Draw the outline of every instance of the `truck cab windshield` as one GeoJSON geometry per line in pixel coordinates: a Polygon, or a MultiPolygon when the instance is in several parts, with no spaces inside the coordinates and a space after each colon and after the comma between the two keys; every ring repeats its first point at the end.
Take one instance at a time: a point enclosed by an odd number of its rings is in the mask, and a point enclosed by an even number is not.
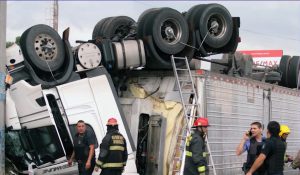
{"type": "Polygon", "coordinates": [[[54,163],[56,159],[61,158],[65,156],[62,146],[55,128],[52,124],[52,126],[48,126],[30,129],[22,129],[22,131],[15,132],[10,132],[7,135],[7,147],[8,153],[11,158],[11,160],[14,164],[19,166],[18,169],[21,170],[27,170],[27,166],[28,162],[34,162],[38,167],[49,162],[54,163]],[[28,155],[25,154],[30,154],[28,155]],[[20,163],[21,160],[21,165],[20,163]]]}

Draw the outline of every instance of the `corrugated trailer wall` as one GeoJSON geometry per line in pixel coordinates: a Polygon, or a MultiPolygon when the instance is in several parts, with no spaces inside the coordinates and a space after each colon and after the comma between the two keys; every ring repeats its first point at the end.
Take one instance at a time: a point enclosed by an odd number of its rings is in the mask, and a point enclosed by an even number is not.
{"type": "MultiPolygon", "coordinates": [[[[246,159],[246,152],[241,156],[236,156],[235,149],[240,142],[244,132],[250,129],[250,123],[257,121],[262,122],[266,127],[271,118],[280,122],[291,125],[292,130],[298,130],[289,136],[288,153],[295,154],[296,150],[299,149],[296,145],[300,145],[300,139],[299,130],[300,126],[299,111],[296,106],[299,104],[300,97],[289,95],[283,97],[279,94],[274,93],[271,89],[272,85],[251,80],[229,77],[224,75],[214,74],[211,73],[203,78],[197,78],[197,85],[204,87],[204,93],[200,92],[202,88],[198,88],[200,96],[203,105],[204,113],[209,119],[211,127],[210,126],[208,136],[216,170],[218,175],[234,175],[243,174],[241,168],[246,159]],[[272,105],[269,99],[270,93],[273,104],[272,113],[270,109],[272,105]],[[277,112],[281,110],[281,115],[277,112]],[[276,118],[276,112],[279,118],[276,118]],[[283,115],[287,113],[289,115],[283,115]]],[[[290,170],[287,166],[285,174],[291,175],[296,173],[298,171],[290,170]]],[[[211,170],[209,174],[213,174],[211,170]]]]}

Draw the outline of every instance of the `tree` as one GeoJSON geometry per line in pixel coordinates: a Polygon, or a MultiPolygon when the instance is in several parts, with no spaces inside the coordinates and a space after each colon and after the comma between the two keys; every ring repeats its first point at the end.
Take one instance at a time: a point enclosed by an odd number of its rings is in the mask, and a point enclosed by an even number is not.
{"type": "Polygon", "coordinates": [[[15,40],[15,43],[20,46],[20,38],[22,37],[18,36],[17,36],[15,40]]]}
{"type": "Polygon", "coordinates": [[[22,37],[18,36],[15,38],[15,42],[7,41],[6,44],[6,48],[7,48],[11,46],[15,43],[20,46],[20,38],[22,37]]]}
{"type": "Polygon", "coordinates": [[[7,41],[6,44],[6,48],[7,48],[13,45],[15,43],[13,42],[7,41]]]}

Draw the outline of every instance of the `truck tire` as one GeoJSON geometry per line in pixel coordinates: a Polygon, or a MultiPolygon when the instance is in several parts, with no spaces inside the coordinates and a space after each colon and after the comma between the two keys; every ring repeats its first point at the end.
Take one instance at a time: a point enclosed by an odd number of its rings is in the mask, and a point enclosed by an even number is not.
{"type": "Polygon", "coordinates": [[[289,65],[288,71],[287,74],[288,79],[287,80],[288,87],[293,88],[297,88],[298,83],[298,79],[300,66],[300,56],[293,56],[290,60],[288,65],[289,65]]]}
{"type": "Polygon", "coordinates": [[[113,17],[107,20],[108,21],[103,24],[103,29],[101,30],[103,38],[110,39],[113,41],[119,41],[127,37],[132,31],[132,27],[135,23],[135,21],[131,18],[127,16],[116,16],[118,17],[113,17]]]}
{"type": "Polygon", "coordinates": [[[185,17],[188,22],[189,26],[191,30],[195,30],[199,29],[199,24],[200,20],[199,20],[201,16],[202,12],[207,6],[209,4],[199,4],[201,5],[196,5],[190,8],[187,12],[185,16],[185,17]]]}
{"type": "Polygon", "coordinates": [[[281,58],[279,66],[279,70],[280,70],[282,77],[281,75],[281,80],[279,84],[282,86],[283,86],[287,87],[288,81],[287,82],[288,77],[288,73],[287,75],[288,71],[289,64],[291,57],[292,56],[287,55],[283,55],[281,58]]]}
{"type": "Polygon", "coordinates": [[[31,77],[31,83],[37,85],[37,84],[41,84],[42,88],[51,88],[58,85],[62,84],[68,81],[69,81],[70,77],[72,76],[75,63],[73,56],[72,51],[70,44],[67,40],[64,40],[63,42],[66,53],[66,58],[64,61],[64,66],[62,66],[60,70],[59,70],[55,73],[53,75],[49,73],[41,73],[35,69],[33,68],[31,64],[29,64],[27,60],[24,60],[24,64],[27,70],[31,77]]]}
{"type": "Polygon", "coordinates": [[[233,30],[231,38],[227,44],[221,48],[216,50],[219,52],[217,53],[234,53],[236,50],[238,46],[238,44],[240,41],[239,34],[240,22],[240,18],[238,17],[234,17],[232,18],[233,20],[233,30]]]}
{"type": "Polygon", "coordinates": [[[149,24],[152,26],[144,26],[148,28],[150,28],[151,27],[153,40],[158,49],[167,54],[176,54],[180,52],[185,48],[185,44],[187,43],[189,38],[189,34],[188,25],[182,14],[175,10],[170,8],[162,8],[159,10],[154,12],[156,12],[156,13],[153,17],[153,24],[149,24]]]}
{"type": "Polygon", "coordinates": [[[150,20],[148,19],[154,19],[150,17],[150,16],[154,14],[155,11],[159,10],[159,8],[150,8],[152,9],[148,9],[141,14],[138,19],[137,26],[137,38],[139,39],[143,39],[143,37],[144,37],[146,33],[145,32],[145,27],[146,29],[145,24],[146,22],[150,20]]]}
{"type": "Polygon", "coordinates": [[[54,71],[58,70],[63,64],[65,57],[65,51],[62,39],[60,37],[56,31],[52,28],[48,26],[43,24],[39,24],[32,27],[24,32],[21,37],[20,43],[22,51],[24,55],[24,59],[25,59],[33,66],[37,69],[47,72],[54,71]]]}
{"type": "Polygon", "coordinates": [[[223,6],[219,4],[208,4],[201,13],[197,13],[197,17],[200,17],[199,26],[200,34],[202,39],[204,39],[205,37],[204,43],[213,48],[220,48],[224,46],[228,43],[231,38],[233,30],[233,25],[232,18],[228,10],[223,6]],[[211,28],[215,23],[218,27],[215,30],[211,29],[211,28]],[[207,32],[209,34],[206,36],[207,32]]]}
{"type": "Polygon", "coordinates": [[[106,17],[108,18],[104,18],[99,21],[95,26],[92,34],[92,39],[96,39],[96,37],[102,36],[102,29],[104,25],[105,22],[111,18],[112,17],[106,17]]]}

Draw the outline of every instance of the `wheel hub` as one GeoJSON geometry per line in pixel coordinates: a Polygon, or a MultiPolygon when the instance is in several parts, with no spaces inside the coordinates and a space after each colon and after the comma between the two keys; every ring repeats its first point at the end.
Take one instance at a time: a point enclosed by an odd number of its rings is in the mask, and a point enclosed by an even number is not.
{"type": "Polygon", "coordinates": [[[41,59],[46,61],[55,60],[57,55],[57,45],[55,41],[49,35],[45,34],[39,34],[35,39],[35,45],[34,43],[36,53],[39,57],[41,59]]]}
{"type": "Polygon", "coordinates": [[[217,14],[213,15],[212,15],[209,20],[207,24],[208,25],[207,27],[209,31],[209,34],[213,37],[221,37],[225,34],[227,26],[227,25],[224,18],[221,16],[217,14]]]}
{"type": "Polygon", "coordinates": [[[170,27],[166,27],[165,32],[167,38],[170,39],[174,39],[175,37],[174,30],[170,27]]]}
{"type": "Polygon", "coordinates": [[[176,20],[172,19],[166,19],[161,25],[161,36],[163,40],[169,44],[175,44],[179,42],[181,38],[182,34],[182,30],[180,26],[176,20]]]}

